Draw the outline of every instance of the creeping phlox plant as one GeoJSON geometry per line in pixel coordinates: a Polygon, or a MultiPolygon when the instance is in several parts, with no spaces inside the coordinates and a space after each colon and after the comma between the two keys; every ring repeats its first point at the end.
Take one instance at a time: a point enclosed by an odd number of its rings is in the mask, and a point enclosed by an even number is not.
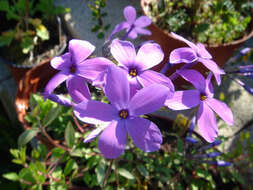
{"type": "Polygon", "coordinates": [[[210,54],[201,43],[195,44],[174,33],[172,34],[177,38],[185,42],[189,47],[179,48],[171,52],[169,60],[170,64],[185,63],[185,65],[170,77],[166,77],[164,74],[151,70],[152,67],[160,63],[164,59],[164,54],[158,43],[149,42],[143,43],[137,50],[130,41],[125,41],[126,38],[135,39],[139,33],[149,35],[151,32],[144,28],[150,24],[151,20],[147,16],[142,16],[136,19],[136,12],[133,7],[129,6],[124,9],[124,15],[126,20],[116,26],[109,38],[107,43],[111,56],[101,57],[89,58],[95,48],[92,44],[87,41],[75,39],[69,41],[69,51],[63,55],[52,59],[51,66],[60,71],[49,82],[45,89],[44,97],[52,100],[62,105],[74,107],[74,115],[80,120],[86,123],[96,125],[98,128],[91,132],[84,141],[86,143],[99,136],[98,147],[104,157],[110,159],[114,159],[120,156],[124,151],[127,141],[127,134],[130,136],[136,146],[140,149],[146,152],[158,151],[163,141],[162,135],[157,125],[142,116],[153,112],[164,106],[174,110],[179,110],[190,109],[198,106],[198,110],[195,114],[200,135],[209,143],[214,143],[218,135],[218,129],[214,112],[218,114],[227,124],[233,125],[233,115],[229,107],[224,103],[214,98],[214,93],[211,80],[213,75],[218,85],[221,83],[221,75],[225,74],[224,70],[218,67],[210,54]],[[176,77],[181,77],[192,84],[196,88],[182,91],[175,91],[173,81],[176,77]],[[91,85],[104,91],[109,103],[100,102],[96,100],[92,100],[89,89],[91,85]],[[54,89],[66,80],[68,92],[72,99],[71,101],[61,96],[54,93],[54,89]],[[206,79],[197,71],[190,68],[199,62],[201,62],[210,72],[206,79]],[[126,34],[120,39],[112,39],[120,30],[126,30],[126,34]]]}

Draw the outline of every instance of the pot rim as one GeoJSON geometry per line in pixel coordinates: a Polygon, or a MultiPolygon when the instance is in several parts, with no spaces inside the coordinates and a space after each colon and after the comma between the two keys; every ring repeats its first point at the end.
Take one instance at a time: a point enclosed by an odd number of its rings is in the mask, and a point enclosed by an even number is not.
{"type": "MultiPolygon", "coordinates": [[[[253,36],[253,21],[252,19],[252,25],[251,30],[246,36],[245,34],[242,38],[226,43],[220,44],[216,44],[210,45],[205,43],[201,43],[206,47],[211,48],[222,47],[231,46],[235,46],[241,44],[249,39],[253,36]]],[[[152,21],[151,25],[156,28],[156,29],[160,31],[171,38],[172,38],[177,41],[178,41],[182,42],[176,38],[171,34],[165,30],[163,30],[159,27],[152,21]]],[[[144,15],[147,16],[145,8],[147,5],[147,1],[150,1],[148,0],[140,0],[141,8],[144,15]]],[[[148,17],[150,18],[149,15],[148,17]]]]}

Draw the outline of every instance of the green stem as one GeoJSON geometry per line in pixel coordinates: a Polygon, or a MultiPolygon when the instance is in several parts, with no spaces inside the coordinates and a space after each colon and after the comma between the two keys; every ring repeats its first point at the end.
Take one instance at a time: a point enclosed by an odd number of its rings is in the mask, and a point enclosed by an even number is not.
{"type": "Polygon", "coordinates": [[[106,174],[103,180],[102,184],[102,188],[100,189],[104,190],[105,188],[105,184],[111,172],[112,165],[114,160],[112,160],[114,159],[110,160],[110,164],[106,172],[106,174]]]}

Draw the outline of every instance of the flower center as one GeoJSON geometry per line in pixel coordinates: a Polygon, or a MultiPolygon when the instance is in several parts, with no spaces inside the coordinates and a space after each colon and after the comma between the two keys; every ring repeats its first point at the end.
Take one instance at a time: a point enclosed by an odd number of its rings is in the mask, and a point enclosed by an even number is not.
{"type": "Polygon", "coordinates": [[[119,112],[119,116],[123,119],[126,119],[128,116],[129,115],[128,110],[124,109],[119,112]]]}
{"type": "Polygon", "coordinates": [[[76,71],[76,67],[73,63],[70,68],[70,73],[74,74],[76,71]]]}
{"type": "Polygon", "coordinates": [[[200,100],[203,101],[207,99],[207,98],[206,94],[202,93],[200,95],[200,100]]]}
{"type": "Polygon", "coordinates": [[[136,77],[138,73],[136,68],[131,68],[133,69],[129,69],[129,75],[132,77],[136,77]]]}

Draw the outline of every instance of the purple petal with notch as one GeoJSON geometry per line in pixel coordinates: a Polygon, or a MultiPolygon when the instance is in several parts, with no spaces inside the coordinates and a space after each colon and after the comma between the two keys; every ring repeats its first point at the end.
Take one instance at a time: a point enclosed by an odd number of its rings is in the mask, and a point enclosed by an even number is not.
{"type": "Polygon", "coordinates": [[[170,53],[169,61],[171,64],[186,63],[190,63],[195,62],[198,58],[195,51],[193,49],[186,47],[184,48],[178,48],[174,50],[170,53]]]}
{"type": "Polygon", "coordinates": [[[143,70],[146,70],[154,66],[159,64],[163,59],[164,58],[164,54],[159,44],[153,43],[147,43],[142,46],[141,47],[138,52],[136,58],[136,62],[137,64],[141,64],[143,70]]]}
{"type": "Polygon", "coordinates": [[[136,54],[134,46],[131,42],[125,41],[114,39],[111,45],[111,53],[113,56],[121,66],[123,66],[127,67],[133,63],[135,62],[136,54]]]}
{"type": "Polygon", "coordinates": [[[126,145],[127,135],[127,131],[125,126],[125,122],[115,121],[113,121],[106,127],[100,136],[98,142],[98,147],[104,157],[108,159],[114,159],[118,157],[122,154],[124,150],[126,145]]]}
{"type": "Polygon", "coordinates": [[[109,100],[111,104],[115,106],[118,109],[122,109],[127,108],[128,102],[129,104],[130,94],[130,90],[129,83],[127,79],[127,77],[122,69],[116,66],[113,65],[109,67],[107,75],[105,89],[105,93],[109,100]]]}
{"type": "Polygon", "coordinates": [[[83,62],[78,66],[76,70],[76,74],[80,76],[93,81],[94,80],[98,78],[100,74],[107,71],[109,65],[114,65],[110,60],[102,57],[95,57],[97,58],[88,59],[83,62]]]}
{"type": "Polygon", "coordinates": [[[71,55],[68,51],[68,53],[66,53],[60,56],[56,57],[55,57],[50,61],[50,65],[55,69],[60,70],[68,70],[71,65],[71,55]]]}
{"type": "Polygon", "coordinates": [[[233,125],[233,114],[230,108],[224,103],[220,101],[213,98],[207,98],[205,101],[207,105],[221,117],[227,124],[232,125],[233,125]]]}
{"type": "Polygon", "coordinates": [[[83,61],[89,56],[90,56],[95,49],[95,46],[94,46],[90,43],[87,41],[75,39],[73,39],[69,41],[69,51],[71,54],[71,60],[72,60],[74,64],[78,65],[79,63],[83,61]]]}
{"type": "Polygon", "coordinates": [[[198,114],[198,120],[197,125],[198,123],[198,128],[202,137],[208,142],[210,143],[214,141],[218,135],[218,129],[216,121],[216,118],[213,112],[205,102],[201,102],[199,107],[198,114]]]}
{"type": "Polygon", "coordinates": [[[145,16],[139,16],[141,17],[137,18],[134,24],[136,27],[140,27],[140,28],[149,26],[152,22],[152,21],[149,17],[145,16]]]}
{"type": "Polygon", "coordinates": [[[82,121],[87,123],[94,124],[99,124],[112,121],[119,118],[117,109],[111,105],[96,101],[83,101],[75,106],[74,109],[74,113],[77,118],[82,121]]]}
{"type": "Polygon", "coordinates": [[[140,90],[136,93],[130,101],[129,105],[129,109],[130,115],[132,115],[136,116],[145,114],[156,111],[158,109],[163,106],[164,103],[167,97],[169,90],[168,88],[162,85],[158,84],[153,84],[155,85],[151,85],[140,90]]]}
{"type": "Polygon", "coordinates": [[[157,150],[160,149],[160,145],[162,144],[162,136],[160,131],[158,127],[152,122],[143,118],[134,118],[132,119],[127,119],[126,122],[126,127],[129,134],[133,140],[134,143],[137,147],[146,152],[152,152],[157,150]]]}
{"type": "Polygon", "coordinates": [[[200,92],[197,90],[187,90],[183,91],[176,91],[173,96],[172,98],[167,98],[167,100],[165,102],[165,106],[169,107],[170,109],[177,110],[182,110],[189,109],[195,107],[199,104],[200,104],[200,92]]]}
{"type": "Polygon", "coordinates": [[[129,24],[133,24],[135,22],[136,16],[136,12],[135,8],[131,6],[128,6],[124,8],[124,16],[126,20],[129,24]]]}
{"type": "Polygon", "coordinates": [[[129,23],[128,23],[124,21],[119,24],[117,24],[111,33],[108,39],[109,40],[111,40],[115,34],[125,29],[130,27],[129,23]]]}
{"type": "Polygon", "coordinates": [[[151,35],[152,33],[150,30],[138,27],[134,27],[136,28],[134,29],[138,34],[147,35],[151,35]]]}
{"type": "Polygon", "coordinates": [[[190,69],[186,69],[188,70],[180,70],[176,72],[187,81],[193,84],[193,86],[197,89],[201,91],[204,91],[205,89],[206,83],[205,79],[198,71],[190,69]]]}
{"type": "Polygon", "coordinates": [[[169,78],[162,74],[151,70],[147,70],[143,72],[138,76],[137,75],[137,80],[140,82],[143,87],[145,87],[149,86],[153,84],[161,84],[168,87],[169,88],[168,97],[166,98],[172,97],[172,96],[174,92],[175,91],[174,86],[172,82],[169,78]]]}

